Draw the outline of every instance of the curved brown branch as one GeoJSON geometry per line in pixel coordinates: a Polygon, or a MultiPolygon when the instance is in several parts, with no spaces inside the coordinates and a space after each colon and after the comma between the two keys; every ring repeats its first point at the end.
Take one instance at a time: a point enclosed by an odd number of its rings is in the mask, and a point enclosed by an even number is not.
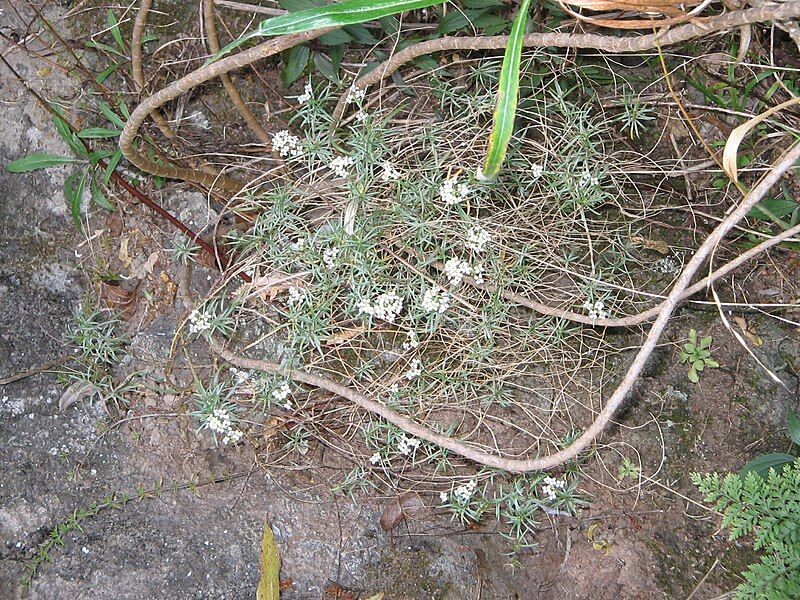
{"type": "MultiPolygon", "coordinates": [[[[140,6],[135,19],[132,32],[131,45],[131,73],[137,92],[141,93],[144,89],[145,85],[145,81],[142,60],[142,39],[147,19],[153,0],[141,0],[140,6]]],[[[165,137],[169,139],[175,139],[176,135],[167,122],[164,116],[158,111],[153,111],[150,115],[156,125],[165,137]]]]}
{"type": "Polygon", "coordinates": [[[330,27],[309,32],[289,35],[269,40],[247,50],[204,66],[176,81],[147,98],[138,105],[129,118],[120,136],[119,146],[124,156],[138,168],[153,175],[198,183],[211,189],[216,188],[232,193],[237,193],[243,188],[242,184],[223,176],[216,177],[205,173],[172,165],[159,165],[137,150],[134,145],[138,131],[148,114],[195,87],[218,76],[248,65],[304,42],[314,39],[331,30],[330,27]]]}
{"type": "MultiPolygon", "coordinates": [[[[255,116],[246,105],[229,75],[221,74],[220,79],[230,99],[253,133],[266,146],[271,140],[269,135],[263,128],[255,116]]],[[[203,0],[203,8],[204,26],[210,52],[215,55],[221,49],[217,32],[214,0],[203,0]]]]}
{"type": "Polygon", "coordinates": [[[695,273],[728,232],[766,195],[769,190],[800,158],[800,142],[784,154],[767,174],[743,200],[717,227],[706,239],[686,266],[660,309],[658,317],[621,382],[593,423],[569,447],[544,457],[529,459],[509,459],[490,453],[448,436],[443,435],[336,381],[300,370],[282,370],[280,365],[267,361],[243,357],[227,350],[215,341],[211,341],[212,349],[223,358],[238,367],[282,374],[296,381],[330,391],[377,415],[414,436],[447,449],[479,464],[515,473],[520,473],[553,468],[575,458],[595,440],[607,426],[636,381],[658,342],[672,314],[679,303],[695,273]]]}
{"type": "MultiPolygon", "coordinates": [[[[769,21],[783,21],[800,16],[800,1],[796,0],[780,4],[736,11],[712,17],[695,19],[691,23],[663,32],[639,36],[619,37],[593,34],[535,33],[526,35],[523,41],[524,47],[562,47],[599,50],[612,53],[622,53],[637,52],[670,45],[744,25],[769,21]]],[[[505,48],[509,36],[478,36],[474,37],[445,37],[415,44],[400,51],[365,75],[357,79],[354,85],[359,88],[365,88],[378,83],[398,70],[401,66],[418,57],[440,51],[465,50],[497,50],[505,48]]],[[[333,124],[339,123],[346,107],[346,94],[338,102],[333,115],[333,124]]]]}

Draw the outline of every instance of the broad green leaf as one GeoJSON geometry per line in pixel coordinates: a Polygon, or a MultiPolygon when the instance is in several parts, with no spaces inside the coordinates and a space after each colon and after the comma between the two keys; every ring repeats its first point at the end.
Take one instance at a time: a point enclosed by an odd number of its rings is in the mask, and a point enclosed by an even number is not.
{"type": "Polygon", "coordinates": [[[740,472],[740,476],[744,476],[749,472],[754,472],[762,477],[766,477],[771,467],[777,470],[781,469],[783,465],[790,463],[795,461],[797,457],[789,454],[781,453],[771,453],[759,456],[746,464],[740,472]]]}
{"type": "Polygon", "coordinates": [[[334,46],[347,43],[353,40],[352,36],[340,29],[334,30],[319,37],[318,40],[321,44],[328,46],[334,46]]]}
{"type": "Polygon", "coordinates": [[[358,42],[362,44],[369,45],[379,44],[379,40],[373,36],[371,32],[367,28],[360,24],[352,24],[354,25],[345,26],[344,30],[354,38],[358,42]]]}
{"type": "Polygon", "coordinates": [[[81,229],[80,209],[85,189],[86,181],[86,172],[75,173],[66,178],[64,185],[64,192],[67,203],[76,226],[81,229]]]}
{"type": "Polygon", "coordinates": [[[483,168],[479,174],[480,178],[490,180],[497,176],[505,159],[509,142],[513,131],[519,92],[520,67],[523,37],[530,7],[530,0],[522,0],[519,10],[513,24],[501,69],[499,84],[493,121],[493,127],[483,168]]]}
{"type": "Polygon", "coordinates": [[[20,159],[13,161],[6,166],[7,170],[12,173],[24,173],[55,166],[59,166],[79,162],[78,159],[57,155],[37,152],[20,159]]]}
{"type": "Polygon", "coordinates": [[[104,194],[95,180],[92,180],[91,185],[91,198],[94,203],[103,208],[109,211],[115,211],[114,207],[104,194]]]}
{"type": "Polygon", "coordinates": [[[747,216],[764,220],[772,220],[776,218],[781,218],[790,215],[800,206],[800,202],[790,198],[777,198],[773,199],[767,199],[762,201],[747,212],[747,216]]]}
{"type": "Polygon", "coordinates": [[[285,64],[280,73],[280,78],[284,85],[288,87],[292,85],[303,73],[308,64],[310,56],[310,50],[308,45],[305,44],[294,47],[285,54],[285,64]]]}
{"type": "Polygon", "coordinates": [[[56,130],[59,135],[69,146],[73,153],[82,158],[86,158],[88,155],[86,149],[71,129],[59,107],[51,104],[52,107],[56,114],[52,116],[52,121],[56,130]]]}
{"type": "Polygon", "coordinates": [[[117,149],[111,157],[104,171],[103,180],[103,185],[108,185],[112,174],[116,168],[122,158],[122,154],[121,150],[117,149]]]}
{"type": "Polygon", "coordinates": [[[695,370],[693,366],[688,372],[687,377],[691,383],[698,383],[699,381],[699,376],[696,370],[695,370]]]}
{"type": "Polygon", "coordinates": [[[85,46],[91,48],[105,51],[118,56],[122,58],[127,59],[126,55],[110,45],[99,42],[92,40],[85,42],[85,46]]]}
{"type": "Polygon", "coordinates": [[[794,444],[800,447],[800,419],[794,411],[790,409],[788,416],[788,427],[790,438],[794,444]]]}
{"type": "Polygon", "coordinates": [[[256,596],[256,600],[279,600],[280,586],[279,578],[280,564],[280,556],[275,541],[274,535],[268,522],[265,521],[261,547],[260,558],[261,575],[258,585],[256,596]]]}
{"type": "Polygon", "coordinates": [[[214,56],[212,60],[216,60],[255,37],[270,37],[311,31],[323,28],[353,25],[409,11],[442,4],[441,0],[345,0],[334,4],[301,10],[262,21],[257,28],[229,44],[214,56]]]}
{"type": "Polygon", "coordinates": [[[100,127],[93,127],[82,130],[77,133],[77,136],[82,139],[101,139],[118,137],[122,132],[118,130],[100,127]]]}
{"type": "Polygon", "coordinates": [[[314,52],[313,57],[314,63],[316,68],[321,74],[334,83],[338,83],[338,78],[330,58],[321,52],[314,52]]]}
{"type": "Polygon", "coordinates": [[[118,22],[112,10],[109,9],[107,13],[107,23],[110,29],[110,32],[115,42],[121,50],[125,51],[125,46],[122,35],[120,31],[118,22]]]}
{"type": "Polygon", "coordinates": [[[125,123],[113,110],[106,102],[100,100],[99,104],[99,108],[104,117],[110,122],[118,129],[123,130],[125,123]]]}

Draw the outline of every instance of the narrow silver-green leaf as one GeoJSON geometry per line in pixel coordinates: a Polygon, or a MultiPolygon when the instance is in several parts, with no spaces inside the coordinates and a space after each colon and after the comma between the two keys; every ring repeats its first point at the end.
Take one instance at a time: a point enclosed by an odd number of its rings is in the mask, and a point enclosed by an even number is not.
{"type": "Polygon", "coordinates": [[[492,179],[497,176],[505,159],[508,146],[513,130],[518,100],[521,56],[524,34],[529,12],[530,0],[523,0],[518,13],[514,21],[502,64],[491,133],[483,168],[480,174],[484,179],[492,179]]]}
{"type": "Polygon", "coordinates": [[[358,24],[404,12],[442,4],[442,0],[345,0],[334,4],[290,13],[262,21],[257,29],[242,36],[225,47],[212,58],[216,60],[254,37],[264,37],[306,32],[322,28],[339,27],[358,24]]]}
{"type": "Polygon", "coordinates": [[[20,159],[13,161],[6,166],[7,170],[12,173],[24,173],[55,166],[59,166],[79,162],[77,159],[63,156],[37,152],[20,159]]]}

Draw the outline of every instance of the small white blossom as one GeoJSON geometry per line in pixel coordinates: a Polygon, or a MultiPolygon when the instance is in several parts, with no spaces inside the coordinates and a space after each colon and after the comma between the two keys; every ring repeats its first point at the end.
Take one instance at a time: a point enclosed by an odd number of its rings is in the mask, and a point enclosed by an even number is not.
{"type": "Polygon", "coordinates": [[[482,253],[485,249],[486,245],[490,242],[492,238],[490,233],[485,229],[479,226],[473,226],[467,231],[466,240],[464,244],[466,248],[477,253],[482,253]]]}
{"type": "Polygon", "coordinates": [[[334,269],[336,266],[336,260],[340,252],[339,248],[332,246],[324,250],[322,259],[325,266],[329,269],[334,269]]]}
{"type": "MultiPolygon", "coordinates": [[[[291,389],[288,383],[284,381],[271,392],[272,398],[278,402],[282,402],[287,399],[291,392],[291,389]]],[[[290,406],[288,402],[285,405],[290,406]]]]}
{"type": "Polygon", "coordinates": [[[477,479],[473,478],[465,484],[456,487],[453,493],[453,497],[459,504],[464,505],[468,504],[472,497],[477,486],[477,479]]]}
{"type": "Polygon", "coordinates": [[[313,91],[312,86],[310,81],[305,84],[303,93],[297,97],[297,102],[302,105],[308,102],[313,96],[313,91]]]}
{"type": "Polygon", "coordinates": [[[358,122],[362,122],[362,123],[368,119],[369,115],[367,112],[362,109],[360,109],[360,110],[356,112],[355,117],[358,122]]]}
{"type": "Polygon", "coordinates": [[[234,429],[232,429],[224,436],[223,440],[223,444],[228,445],[233,445],[241,441],[244,435],[242,431],[234,429]]]}
{"type": "Polygon", "coordinates": [[[587,188],[596,187],[599,185],[599,179],[597,176],[590,174],[588,171],[581,174],[579,181],[582,186],[587,188]]]}
{"type": "Polygon", "coordinates": [[[360,89],[354,86],[350,90],[347,97],[346,102],[349,103],[356,103],[360,104],[364,100],[366,92],[366,89],[360,89]]]}
{"type": "Polygon", "coordinates": [[[240,370],[232,366],[229,370],[230,370],[231,374],[236,385],[243,385],[250,378],[252,374],[248,371],[240,370]]]}
{"type": "Polygon", "coordinates": [[[448,292],[444,291],[437,287],[435,287],[425,291],[421,305],[423,309],[428,312],[436,312],[440,314],[446,312],[450,305],[450,297],[448,292]]]}
{"type": "Polygon", "coordinates": [[[282,130],[273,135],[272,142],[272,146],[273,150],[278,152],[281,157],[300,157],[303,153],[302,145],[300,139],[287,130],[282,130]]]}
{"type": "Polygon", "coordinates": [[[440,492],[439,496],[442,503],[446,503],[448,501],[449,497],[448,493],[446,492],[440,492]]]}
{"type": "Polygon", "coordinates": [[[399,179],[403,175],[388,161],[384,161],[382,164],[382,173],[380,178],[382,182],[387,182],[399,179]]]}
{"type": "Polygon", "coordinates": [[[589,300],[588,300],[583,304],[583,308],[588,311],[589,316],[593,321],[599,319],[607,319],[609,316],[609,314],[605,309],[604,301],[598,300],[593,303],[589,300]]]}
{"type": "Polygon", "coordinates": [[[551,501],[556,499],[559,491],[563,491],[566,487],[566,481],[564,480],[557,479],[547,476],[542,481],[542,493],[551,501]]]}
{"type": "Polygon", "coordinates": [[[420,440],[413,437],[409,437],[403,432],[400,437],[400,441],[398,442],[397,449],[401,454],[406,455],[412,454],[419,448],[420,444],[420,440]]]}
{"type": "Polygon", "coordinates": [[[200,334],[210,330],[212,326],[212,315],[195,308],[189,315],[189,333],[192,335],[200,334]]]}
{"type": "Polygon", "coordinates": [[[471,192],[470,187],[465,183],[459,183],[457,177],[453,177],[448,179],[440,186],[439,193],[443,201],[448,205],[454,205],[463,202],[471,192]]]}
{"type": "Polygon", "coordinates": [[[543,173],[543,169],[542,165],[538,164],[533,164],[530,170],[530,176],[532,180],[538,179],[543,173]]]}
{"type": "Polygon", "coordinates": [[[289,250],[293,252],[297,252],[301,251],[305,248],[306,244],[306,238],[301,237],[296,240],[289,245],[289,250]]]}
{"type": "Polygon", "coordinates": [[[403,350],[409,350],[417,348],[419,345],[419,340],[417,335],[414,330],[409,330],[406,335],[406,339],[402,345],[403,350]]]}
{"type": "Polygon", "coordinates": [[[421,375],[422,371],[422,365],[420,359],[416,358],[411,361],[408,369],[404,375],[405,378],[410,381],[416,378],[421,375]]]}
{"type": "Polygon", "coordinates": [[[485,282],[483,275],[484,271],[483,265],[478,265],[472,267],[472,276],[475,284],[479,285],[483,285],[485,282]]]}
{"type": "Polygon", "coordinates": [[[287,302],[289,306],[293,307],[297,306],[301,304],[307,299],[306,289],[294,286],[290,286],[287,291],[288,291],[288,298],[287,302]]]}
{"type": "Polygon", "coordinates": [[[380,453],[376,451],[369,459],[370,463],[374,465],[379,463],[380,461],[381,463],[381,457],[380,453]]]}
{"type": "Polygon", "coordinates": [[[355,164],[355,160],[353,157],[345,156],[338,156],[330,161],[328,165],[329,169],[334,173],[336,177],[343,178],[347,177],[348,173],[348,168],[355,164]]]}
{"type": "Polygon", "coordinates": [[[449,281],[451,286],[458,286],[462,281],[464,276],[472,274],[472,269],[468,262],[456,257],[454,257],[446,261],[444,265],[444,272],[449,281]]]}
{"type": "Polygon", "coordinates": [[[369,315],[388,322],[393,323],[396,318],[403,309],[403,299],[394,291],[390,291],[379,295],[372,301],[365,299],[360,300],[357,306],[360,313],[369,315]]]}
{"type": "Polygon", "coordinates": [[[223,436],[223,444],[234,444],[242,440],[244,434],[233,426],[231,413],[227,409],[217,408],[206,419],[205,423],[207,428],[215,434],[223,436]]]}

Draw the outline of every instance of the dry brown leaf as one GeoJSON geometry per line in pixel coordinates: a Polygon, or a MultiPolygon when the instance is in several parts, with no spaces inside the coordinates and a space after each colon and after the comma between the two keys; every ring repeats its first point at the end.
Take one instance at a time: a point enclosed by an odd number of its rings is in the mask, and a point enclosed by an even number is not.
{"type": "Polygon", "coordinates": [[[117,283],[111,282],[102,282],[100,285],[100,299],[107,307],[118,310],[123,312],[130,307],[135,297],[135,291],[129,290],[117,283]]]}
{"type": "Polygon", "coordinates": [[[670,253],[670,248],[666,242],[659,240],[653,240],[640,236],[631,236],[631,242],[636,246],[640,246],[646,249],[653,250],[663,255],[666,255],[670,253]]]}
{"type": "Polygon", "coordinates": [[[763,341],[760,337],[752,324],[748,324],[746,320],[739,316],[733,316],[731,319],[739,328],[745,336],[754,346],[759,347],[763,345],[763,341]]]}
{"type": "Polygon", "coordinates": [[[245,300],[258,295],[265,301],[273,301],[278,294],[287,290],[291,287],[305,287],[305,283],[302,278],[303,274],[288,274],[280,271],[276,271],[268,276],[260,276],[255,278],[250,282],[244,284],[234,291],[232,296],[245,300]]]}
{"type": "Polygon", "coordinates": [[[118,257],[125,268],[129,267],[134,259],[129,255],[128,248],[130,240],[126,235],[120,242],[120,246],[118,254],[118,257]]]}
{"type": "Polygon", "coordinates": [[[62,412],[75,403],[85,398],[90,397],[98,391],[98,389],[93,383],[86,381],[77,381],[70,385],[62,394],[59,400],[59,411],[62,412]]]}
{"type": "Polygon", "coordinates": [[[423,514],[426,508],[424,503],[417,493],[408,492],[395,498],[390,499],[384,507],[380,519],[381,528],[385,531],[389,531],[397,527],[403,520],[417,518],[423,514]]]}
{"type": "Polygon", "coordinates": [[[363,325],[359,325],[359,326],[342,330],[327,338],[323,343],[327,346],[336,346],[352,339],[365,332],[366,330],[363,325]]]}
{"type": "Polygon", "coordinates": [[[326,587],[324,591],[327,598],[331,600],[356,600],[356,598],[352,592],[335,583],[332,583],[326,587]]]}
{"type": "Polygon", "coordinates": [[[153,269],[158,259],[158,251],[151,253],[146,261],[143,266],[144,270],[151,275],[153,273],[153,269]]]}

